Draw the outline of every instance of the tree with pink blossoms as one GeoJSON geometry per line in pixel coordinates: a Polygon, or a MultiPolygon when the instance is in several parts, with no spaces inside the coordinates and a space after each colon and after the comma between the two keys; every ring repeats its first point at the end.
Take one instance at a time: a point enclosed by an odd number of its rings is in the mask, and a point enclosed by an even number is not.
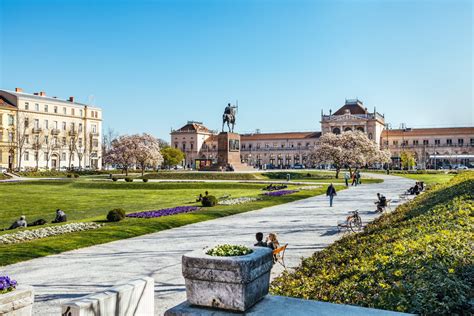
{"type": "Polygon", "coordinates": [[[336,169],[336,178],[338,178],[340,169],[347,167],[352,176],[352,169],[374,164],[379,163],[386,163],[390,161],[390,153],[385,150],[381,150],[377,144],[368,138],[366,134],[360,131],[348,131],[341,134],[326,133],[320,137],[320,146],[316,147],[311,155],[311,159],[315,164],[328,163],[332,164],[336,169]]]}
{"type": "Polygon", "coordinates": [[[142,173],[142,177],[146,167],[151,167],[155,168],[163,162],[163,158],[160,151],[160,141],[156,138],[148,134],[144,134],[140,135],[132,135],[134,146],[135,157],[137,165],[140,166],[142,173]]]}
{"type": "Polygon", "coordinates": [[[123,135],[113,140],[111,143],[110,149],[105,153],[104,157],[105,163],[118,166],[123,169],[128,177],[128,170],[136,163],[134,147],[135,148],[133,137],[128,135],[123,135]]]}

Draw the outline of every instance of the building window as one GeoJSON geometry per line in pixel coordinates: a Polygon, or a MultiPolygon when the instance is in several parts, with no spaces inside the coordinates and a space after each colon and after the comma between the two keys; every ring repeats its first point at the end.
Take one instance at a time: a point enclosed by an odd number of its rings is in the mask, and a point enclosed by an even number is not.
{"type": "Polygon", "coordinates": [[[48,106],[46,103],[44,106],[44,112],[48,112],[48,106]]]}
{"type": "Polygon", "coordinates": [[[81,118],[83,115],[83,110],[81,108],[80,113],[81,118]]]}
{"type": "Polygon", "coordinates": [[[49,129],[49,121],[48,120],[44,120],[44,125],[45,129],[49,129]]]}
{"type": "Polygon", "coordinates": [[[25,110],[29,110],[29,102],[25,102],[25,107],[24,105],[25,110]]]}
{"type": "Polygon", "coordinates": [[[67,143],[66,137],[63,137],[62,140],[62,144],[64,147],[67,143]]]}
{"type": "Polygon", "coordinates": [[[80,132],[82,132],[82,123],[79,123],[78,130],[80,132]]]}
{"type": "Polygon", "coordinates": [[[423,145],[429,145],[429,140],[423,140],[423,145]]]}
{"type": "Polygon", "coordinates": [[[440,139],[435,139],[435,145],[439,146],[440,144],[440,139]]]}
{"type": "Polygon", "coordinates": [[[13,126],[14,124],[14,116],[12,115],[8,115],[8,124],[9,126],[13,126]]]}
{"type": "Polygon", "coordinates": [[[252,149],[252,144],[249,144],[248,148],[251,149],[252,149]]]}
{"type": "Polygon", "coordinates": [[[58,113],[58,107],[56,106],[55,105],[53,109],[54,113],[58,113]]]}
{"type": "Polygon", "coordinates": [[[257,143],[257,149],[260,149],[261,145],[260,143],[257,143]]]}
{"type": "Polygon", "coordinates": [[[446,142],[447,145],[450,146],[452,145],[452,139],[447,139],[446,142]]]}
{"type": "Polygon", "coordinates": [[[65,161],[66,159],[66,153],[62,153],[61,158],[61,160],[65,161]]]}
{"type": "Polygon", "coordinates": [[[337,128],[335,128],[331,131],[335,134],[340,134],[341,132],[341,130],[340,129],[336,127],[337,128]]]}
{"type": "Polygon", "coordinates": [[[25,135],[24,138],[25,136],[25,143],[28,144],[29,144],[29,135],[25,135]]]}
{"type": "Polygon", "coordinates": [[[194,145],[191,141],[190,145],[190,149],[193,150],[193,145],[194,145]]]}
{"type": "Polygon", "coordinates": [[[11,142],[13,141],[14,137],[14,133],[13,132],[9,132],[8,135],[8,141],[11,142]]]}
{"type": "Polygon", "coordinates": [[[71,110],[71,115],[75,116],[73,115],[75,115],[75,110],[73,107],[71,110]]]}
{"type": "Polygon", "coordinates": [[[182,150],[185,151],[186,149],[186,143],[183,143],[182,146],[182,150]]]}
{"type": "Polygon", "coordinates": [[[71,153],[70,155],[70,159],[73,160],[74,160],[74,153],[71,153]]]}
{"type": "Polygon", "coordinates": [[[34,122],[34,127],[35,129],[39,129],[39,119],[35,119],[34,122]]]}
{"type": "Polygon", "coordinates": [[[81,147],[82,147],[82,138],[79,138],[78,141],[78,146],[81,147]]]}
{"type": "Polygon", "coordinates": [[[175,143],[175,147],[177,150],[178,147],[178,143],[175,143]]]}
{"type": "Polygon", "coordinates": [[[97,133],[97,127],[94,123],[92,126],[92,133],[95,133],[93,134],[97,133]]]}
{"type": "Polygon", "coordinates": [[[470,141],[471,146],[474,146],[474,138],[471,138],[470,141]]]}
{"type": "Polygon", "coordinates": [[[464,142],[464,139],[458,139],[458,144],[459,146],[463,146],[464,142]]]}
{"type": "Polygon", "coordinates": [[[373,139],[373,135],[374,134],[370,133],[369,132],[368,137],[371,141],[373,139]]]}
{"type": "Polygon", "coordinates": [[[413,140],[413,145],[416,146],[420,143],[419,142],[418,140],[413,140]]]}
{"type": "Polygon", "coordinates": [[[48,144],[48,136],[44,136],[45,145],[46,144],[48,144]]]}
{"type": "Polygon", "coordinates": [[[241,149],[244,150],[245,150],[246,146],[245,144],[242,144],[241,149]]]}
{"type": "Polygon", "coordinates": [[[53,123],[54,129],[58,129],[58,121],[54,121],[53,123]]]}
{"type": "Polygon", "coordinates": [[[24,155],[24,159],[25,161],[29,161],[29,152],[27,151],[25,151],[24,155]]]}
{"type": "Polygon", "coordinates": [[[66,115],[67,114],[67,110],[64,106],[63,110],[63,114],[66,115]]]}
{"type": "Polygon", "coordinates": [[[35,105],[35,111],[39,111],[39,105],[37,102],[35,105]]]}
{"type": "Polygon", "coordinates": [[[66,122],[62,122],[62,129],[65,131],[67,127],[66,122]]]}

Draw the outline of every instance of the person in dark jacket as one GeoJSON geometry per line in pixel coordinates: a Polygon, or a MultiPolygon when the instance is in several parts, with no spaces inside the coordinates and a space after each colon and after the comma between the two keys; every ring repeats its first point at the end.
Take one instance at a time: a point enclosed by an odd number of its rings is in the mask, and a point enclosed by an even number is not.
{"type": "Polygon", "coordinates": [[[326,194],[329,198],[330,203],[330,207],[334,206],[333,205],[333,199],[335,195],[337,195],[335,188],[332,183],[331,183],[327,189],[326,194]]]}
{"type": "Polygon", "coordinates": [[[56,212],[56,217],[54,221],[51,223],[58,223],[65,222],[67,221],[67,217],[65,213],[65,212],[60,209],[57,209],[56,212]]]}
{"type": "Polygon", "coordinates": [[[256,236],[257,243],[254,244],[255,247],[268,247],[267,243],[263,241],[263,236],[264,236],[262,232],[258,232],[257,231],[256,236]]]}

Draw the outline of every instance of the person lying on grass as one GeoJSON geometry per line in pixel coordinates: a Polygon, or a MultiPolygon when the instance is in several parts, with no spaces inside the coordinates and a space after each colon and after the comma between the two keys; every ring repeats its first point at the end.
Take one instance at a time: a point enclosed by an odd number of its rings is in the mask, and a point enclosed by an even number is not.
{"type": "Polygon", "coordinates": [[[25,216],[21,216],[20,219],[15,221],[8,229],[10,230],[23,227],[27,227],[26,217],[25,216]]]}

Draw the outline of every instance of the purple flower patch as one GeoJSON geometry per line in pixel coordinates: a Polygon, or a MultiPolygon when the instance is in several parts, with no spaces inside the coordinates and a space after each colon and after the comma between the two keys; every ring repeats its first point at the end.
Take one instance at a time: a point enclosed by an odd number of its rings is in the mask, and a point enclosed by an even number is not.
{"type": "Polygon", "coordinates": [[[2,294],[11,291],[15,289],[17,284],[17,281],[11,279],[10,277],[6,276],[0,276],[0,294],[2,294]]]}
{"type": "Polygon", "coordinates": [[[195,211],[199,209],[199,207],[193,206],[178,206],[178,207],[156,210],[140,212],[132,213],[126,215],[126,217],[139,218],[155,218],[165,216],[173,215],[195,211]]]}
{"type": "Polygon", "coordinates": [[[298,192],[297,190],[280,190],[278,191],[272,191],[264,193],[264,195],[271,196],[280,196],[292,194],[298,192]]]}

